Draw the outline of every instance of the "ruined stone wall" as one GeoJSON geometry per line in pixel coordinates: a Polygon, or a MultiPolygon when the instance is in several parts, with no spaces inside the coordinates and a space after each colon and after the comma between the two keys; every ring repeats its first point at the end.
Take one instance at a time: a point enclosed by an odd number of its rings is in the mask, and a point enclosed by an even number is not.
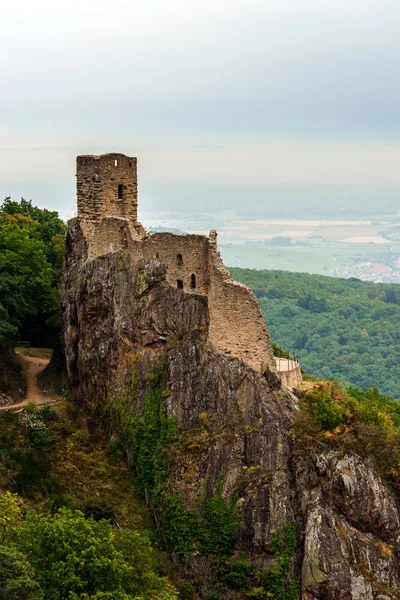
{"type": "Polygon", "coordinates": [[[178,287],[178,282],[182,282],[182,289],[186,292],[197,293],[203,295],[208,295],[209,287],[209,241],[206,236],[198,235],[180,235],[172,233],[162,232],[152,234],[145,238],[142,243],[143,253],[144,257],[149,260],[157,258],[166,265],[166,278],[172,287],[178,287]]]}
{"type": "Polygon", "coordinates": [[[260,307],[252,291],[244,284],[234,281],[216,251],[212,250],[210,264],[210,284],[209,299],[210,323],[209,338],[215,349],[225,354],[242,359],[258,371],[264,366],[268,366],[271,370],[275,371],[275,363],[269,336],[260,307]]]}
{"type": "Polygon", "coordinates": [[[128,157],[118,153],[112,153],[98,156],[86,155],[77,157],[77,188],[78,216],[81,220],[86,236],[91,237],[97,224],[106,216],[125,218],[129,219],[134,225],[137,221],[137,160],[133,157],[128,157]]]}
{"type": "Polygon", "coordinates": [[[275,371],[275,365],[268,333],[259,305],[254,295],[247,286],[234,281],[216,251],[216,234],[212,234],[210,238],[198,235],[181,235],[160,232],[150,235],[142,241],[142,250],[145,260],[158,259],[166,265],[166,280],[173,287],[183,286],[184,291],[208,296],[210,316],[210,329],[209,340],[217,351],[243,360],[259,371],[263,364],[275,371]],[[196,287],[192,287],[194,274],[196,287]]]}
{"type": "Polygon", "coordinates": [[[97,258],[111,253],[123,251],[129,251],[132,257],[136,260],[141,257],[141,250],[140,239],[135,229],[132,225],[132,222],[126,219],[117,217],[104,217],[94,230],[88,249],[88,256],[89,260],[93,260],[97,258]]]}

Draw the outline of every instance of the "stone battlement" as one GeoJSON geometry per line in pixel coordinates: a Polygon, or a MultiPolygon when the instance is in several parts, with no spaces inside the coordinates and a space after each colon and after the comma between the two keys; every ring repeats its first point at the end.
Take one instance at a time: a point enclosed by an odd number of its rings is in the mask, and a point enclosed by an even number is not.
{"type": "Polygon", "coordinates": [[[208,342],[218,352],[242,359],[258,371],[265,367],[275,372],[276,368],[268,332],[258,303],[252,291],[246,286],[233,280],[217,251],[217,232],[212,230],[209,236],[197,235],[181,235],[164,232],[147,234],[137,219],[138,198],[137,193],[137,159],[115,153],[98,156],[77,156],[77,167],[78,220],[87,244],[87,259],[91,260],[115,252],[128,253],[134,262],[142,259],[160,261],[165,265],[167,282],[172,286],[182,289],[184,293],[192,293],[207,296],[210,319],[208,342]]]}

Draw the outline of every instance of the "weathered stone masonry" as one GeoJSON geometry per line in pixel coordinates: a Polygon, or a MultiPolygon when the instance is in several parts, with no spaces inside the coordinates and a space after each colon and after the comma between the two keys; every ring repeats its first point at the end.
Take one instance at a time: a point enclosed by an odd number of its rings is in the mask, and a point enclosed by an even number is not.
{"type": "Polygon", "coordinates": [[[147,260],[158,260],[166,266],[166,279],[170,285],[182,289],[184,293],[192,293],[207,296],[210,316],[209,342],[217,351],[230,356],[240,358],[260,372],[265,365],[275,372],[275,364],[268,332],[258,303],[254,295],[248,287],[233,280],[223,263],[217,250],[217,233],[211,230],[209,237],[201,235],[179,235],[172,233],[161,233],[147,234],[137,219],[138,196],[137,191],[137,159],[116,153],[99,156],[77,156],[77,167],[78,220],[88,245],[88,259],[91,260],[113,252],[128,252],[134,262],[143,258],[147,260]]]}

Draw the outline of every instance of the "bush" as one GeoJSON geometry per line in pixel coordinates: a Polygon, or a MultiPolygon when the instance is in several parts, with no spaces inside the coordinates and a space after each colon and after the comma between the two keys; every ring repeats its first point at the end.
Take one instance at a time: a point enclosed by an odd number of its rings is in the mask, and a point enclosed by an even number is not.
{"type": "Polygon", "coordinates": [[[312,408],[313,415],[316,421],[321,424],[324,429],[332,429],[336,427],[340,424],[348,421],[349,415],[348,411],[333,399],[330,391],[326,389],[322,389],[321,391],[309,398],[312,408]]]}
{"type": "Polygon", "coordinates": [[[187,508],[183,502],[179,497],[164,495],[162,500],[163,514],[163,530],[167,543],[171,549],[182,562],[190,557],[193,552],[193,543],[196,531],[196,517],[193,511],[187,508]]]}
{"type": "Polygon", "coordinates": [[[8,491],[0,494],[0,539],[3,543],[10,540],[16,527],[20,521],[22,515],[17,495],[11,493],[8,491]]]}
{"type": "MultiPolygon", "coordinates": [[[[276,561],[275,565],[267,569],[262,569],[256,573],[256,579],[266,593],[266,597],[272,598],[275,600],[297,600],[298,596],[298,582],[294,577],[290,577],[290,569],[292,560],[292,556],[295,552],[297,547],[295,524],[287,523],[284,529],[284,542],[282,543],[280,536],[276,533],[272,535],[272,550],[276,561]]],[[[262,597],[256,594],[254,597],[262,597]]]]}
{"type": "Polygon", "coordinates": [[[49,432],[47,427],[43,421],[41,420],[39,416],[35,414],[31,414],[26,420],[26,424],[28,431],[29,440],[33,445],[38,446],[46,444],[49,440],[49,432]]]}
{"type": "Polygon", "coordinates": [[[232,589],[239,590],[246,588],[248,584],[248,579],[252,569],[250,562],[242,555],[237,558],[231,558],[224,561],[217,561],[214,563],[213,570],[220,580],[224,582],[229,587],[232,589]]]}
{"type": "Polygon", "coordinates": [[[220,489],[214,496],[199,503],[198,520],[199,518],[198,531],[199,548],[202,553],[211,553],[225,555],[232,554],[239,531],[239,516],[233,505],[228,505],[223,498],[220,489]]]}
{"type": "Polygon", "coordinates": [[[37,414],[40,419],[45,422],[49,422],[53,421],[57,419],[57,412],[48,405],[43,405],[38,409],[37,414]]]}
{"type": "Polygon", "coordinates": [[[188,581],[186,580],[181,580],[177,586],[179,594],[179,599],[182,600],[193,600],[196,594],[194,586],[188,581]]]}

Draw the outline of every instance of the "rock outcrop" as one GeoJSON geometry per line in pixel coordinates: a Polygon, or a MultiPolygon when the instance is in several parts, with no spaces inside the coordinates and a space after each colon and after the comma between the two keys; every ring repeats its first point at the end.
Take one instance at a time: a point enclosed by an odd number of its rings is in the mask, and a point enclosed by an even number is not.
{"type": "MultiPolygon", "coordinates": [[[[195,512],[199,502],[219,494],[241,519],[233,550],[233,557],[245,556],[252,568],[246,587],[227,584],[224,596],[247,597],[249,586],[254,597],[295,598],[297,593],[295,585],[282,596],[267,596],[266,586],[262,589],[262,574],[271,581],[271,566],[280,564],[275,538],[291,523],[296,529],[297,543],[285,564],[287,581],[298,581],[298,597],[313,599],[384,600],[400,596],[400,515],[396,500],[374,471],[357,456],[332,451],[324,455],[306,455],[295,451],[291,425],[299,409],[297,398],[287,390],[281,389],[274,373],[262,376],[241,360],[216,353],[207,343],[209,316],[207,297],[183,292],[167,284],[164,265],[157,259],[132,262],[129,253],[119,252],[88,260],[86,243],[78,219],[70,221],[67,242],[66,271],[63,284],[64,333],[68,374],[73,398],[87,408],[105,414],[111,397],[122,393],[125,410],[137,418],[143,414],[149,383],[148,375],[154,365],[162,365],[162,410],[177,426],[174,441],[168,445],[168,467],[162,480],[157,483],[163,493],[181,500],[186,510],[195,512]]],[[[167,544],[186,574],[192,578],[201,594],[210,598],[221,597],[215,587],[213,559],[209,553],[196,550],[182,560],[166,534],[167,544]]],[[[163,507],[154,506],[156,519],[163,533],[163,507]]]]}

